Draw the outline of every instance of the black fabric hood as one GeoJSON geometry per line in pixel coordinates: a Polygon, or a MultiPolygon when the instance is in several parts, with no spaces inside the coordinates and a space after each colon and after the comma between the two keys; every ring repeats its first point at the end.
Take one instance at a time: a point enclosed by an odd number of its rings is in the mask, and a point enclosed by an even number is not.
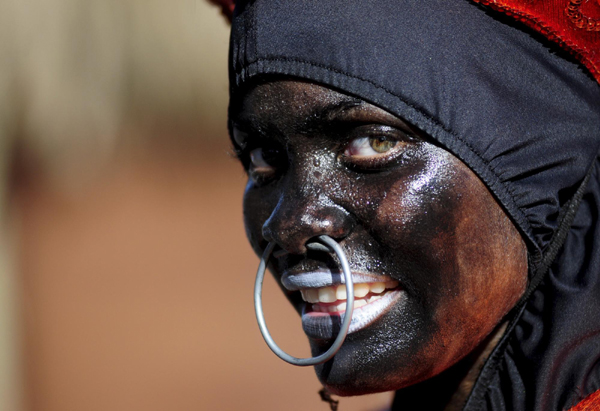
{"type": "Polygon", "coordinates": [[[369,101],[417,126],[470,167],[496,196],[520,231],[530,250],[531,279],[538,270],[545,276],[539,287],[535,280],[525,302],[515,310],[509,330],[483,370],[465,409],[474,410],[553,410],[566,408],[600,387],[600,235],[600,193],[598,153],[600,145],[600,86],[580,67],[544,41],[501,16],[466,0],[349,0],[342,2],[327,0],[257,0],[238,3],[233,19],[230,58],[230,90],[232,98],[253,78],[270,74],[297,77],[329,86],[369,101]]]}

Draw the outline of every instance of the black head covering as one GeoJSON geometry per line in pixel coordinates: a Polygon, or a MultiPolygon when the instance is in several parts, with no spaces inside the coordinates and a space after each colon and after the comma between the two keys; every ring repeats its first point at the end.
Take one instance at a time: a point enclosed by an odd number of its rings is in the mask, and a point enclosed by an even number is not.
{"type": "Polygon", "coordinates": [[[233,20],[230,56],[231,99],[254,77],[271,74],[293,76],[335,88],[375,104],[417,126],[470,167],[497,198],[524,237],[529,250],[531,285],[523,302],[514,310],[508,331],[484,367],[465,408],[469,410],[556,410],[567,408],[600,387],[600,232],[600,164],[598,157],[600,142],[600,87],[585,70],[538,37],[492,12],[465,0],[260,0],[239,2],[233,20]]]}

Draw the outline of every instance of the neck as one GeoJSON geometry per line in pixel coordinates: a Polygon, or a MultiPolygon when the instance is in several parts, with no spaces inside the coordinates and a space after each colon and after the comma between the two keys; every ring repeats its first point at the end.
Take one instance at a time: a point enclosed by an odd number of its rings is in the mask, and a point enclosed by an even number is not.
{"type": "Polygon", "coordinates": [[[397,391],[392,406],[392,410],[401,410],[405,411],[422,409],[444,411],[457,411],[462,409],[486,360],[506,330],[507,322],[499,326],[471,353],[452,367],[435,377],[410,387],[397,391]]]}

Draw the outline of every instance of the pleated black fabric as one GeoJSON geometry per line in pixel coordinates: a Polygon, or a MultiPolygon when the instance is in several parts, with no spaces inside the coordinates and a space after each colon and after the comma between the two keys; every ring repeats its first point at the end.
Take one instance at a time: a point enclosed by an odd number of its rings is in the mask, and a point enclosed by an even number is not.
{"type": "Polygon", "coordinates": [[[230,55],[230,78],[232,99],[254,77],[273,74],[297,77],[326,85],[364,99],[391,112],[420,128],[471,168],[503,205],[529,246],[532,285],[523,304],[515,310],[511,327],[483,370],[465,408],[469,410],[558,410],[567,408],[600,387],[600,164],[597,156],[600,145],[600,86],[580,67],[543,40],[497,14],[465,0],[260,0],[239,2],[233,21],[230,55]],[[543,276],[539,287],[535,272],[543,276]]]}

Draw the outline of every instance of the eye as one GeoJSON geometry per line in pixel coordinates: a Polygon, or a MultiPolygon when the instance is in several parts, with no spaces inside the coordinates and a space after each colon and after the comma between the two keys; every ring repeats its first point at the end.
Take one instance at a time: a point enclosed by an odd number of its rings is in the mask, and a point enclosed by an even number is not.
{"type": "Polygon", "coordinates": [[[250,159],[248,171],[251,178],[257,183],[263,183],[276,175],[281,154],[278,149],[259,147],[261,148],[256,148],[250,151],[249,155],[250,159]]]}
{"type": "Polygon", "coordinates": [[[344,151],[344,155],[348,157],[357,156],[367,157],[371,156],[375,156],[387,153],[399,144],[399,141],[386,136],[377,136],[373,137],[361,137],[353,139],[344,151]]]}
{"type": "Polygon", "coordinates": [[[374,171],[387,168],[395,165],[409,146],[414,145],[416,141],[414,137],[399,129],[393,127],[377,125],[359,127],[351,131],[349,143],[345,145],[343,153],[340,160],[349,167],[359,170],[370,171],[374,171]]]}
{"type": "Polygon", "coordinates": [[[250,167],[252,172],[259,173],[270,173],[274,172],[274,167],[268,163],[265,159],[265,154],[264,156],[263,148],[258,148],[250,151],[250,167]]]}

